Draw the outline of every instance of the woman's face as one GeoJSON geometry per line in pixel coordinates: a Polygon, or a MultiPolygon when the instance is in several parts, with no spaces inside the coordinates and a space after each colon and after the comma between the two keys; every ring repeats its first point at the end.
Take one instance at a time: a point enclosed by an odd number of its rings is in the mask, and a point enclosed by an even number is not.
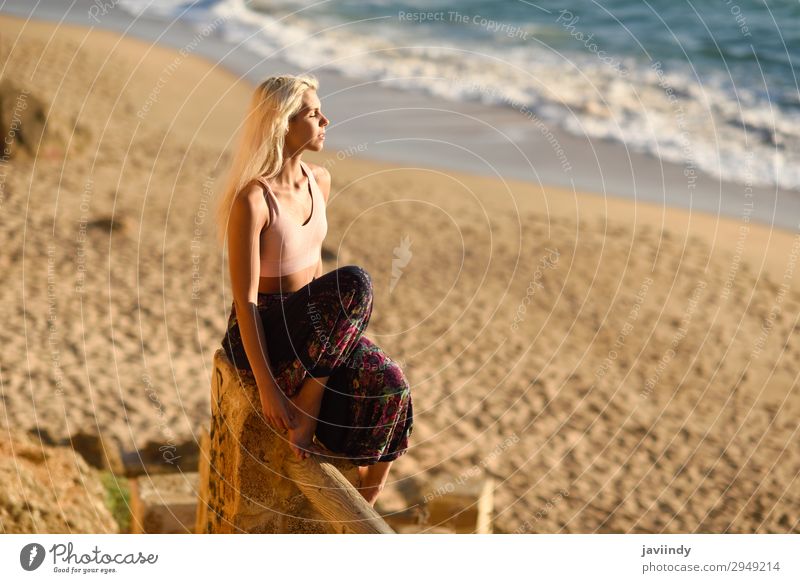
{"type": "Polygon", "coordinates": [[[304,94],[300,111],[294,117],[289,120],[289,130],[286,136],[285,143],[288,150],[294,152],[299,152],[306,149],[319,152],[323,147],[325,128],[330,122],[321,112],[321,104],[315,90],[309,89],[304,94]]]}

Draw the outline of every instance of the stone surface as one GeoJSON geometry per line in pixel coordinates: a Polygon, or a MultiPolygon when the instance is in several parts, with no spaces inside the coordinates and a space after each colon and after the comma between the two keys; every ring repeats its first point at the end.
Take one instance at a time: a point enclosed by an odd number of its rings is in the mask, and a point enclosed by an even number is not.
{"type": "Polygon", "coordinates": [[[492,533],[491,517],[493,510],[493,496],[494,480],[481,474],[466,479],[462,476],[437,483],[431,491],[436,494],[426,502],[427,518],[426,526],[450,529],[459,534],[474,533],[492,533]]]}
{"type": "Polygon", "coordinates": [[[118,533],[118,527],[110,511],[105,504],[105,492],[97,470],[89,466],[84,459],[69,447],[47,445],[22,432],[3,428],[0,432],[0,533],[10,534],[31,533],[118,533]]]}
{"type": "Polygon", "coordinates": [[[196,472],[179,474],[167,474],[137,477],[131,480],[131,532],[135,534],[194,534],[196,516],[198,476],[196,472]]]}

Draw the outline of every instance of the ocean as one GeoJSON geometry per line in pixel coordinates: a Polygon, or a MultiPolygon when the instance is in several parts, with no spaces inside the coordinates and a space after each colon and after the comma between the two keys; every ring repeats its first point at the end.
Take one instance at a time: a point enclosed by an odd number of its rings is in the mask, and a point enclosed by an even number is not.
{"type": "Polygon", "coordinates": [[[698,168],[728,181],[800,190],[800,94],[792,62],[800,60],[800,5],[797,1],[713,0],[609,0],[571,5],[553,0],[481,0],[441,1],[335,0],[327,2],[244,0],[165,1],[121,0],[119,6],[132,14],[186,22],[207,34],[214,34],[235,45],[244,45],[263,57],[276,57],[308,72],[328,70],[355,80],[378,81],[388,87],[425,92],[454,101],[475,101],[518,109],[570,133],[618,142],[661,159],[698,168]]]}

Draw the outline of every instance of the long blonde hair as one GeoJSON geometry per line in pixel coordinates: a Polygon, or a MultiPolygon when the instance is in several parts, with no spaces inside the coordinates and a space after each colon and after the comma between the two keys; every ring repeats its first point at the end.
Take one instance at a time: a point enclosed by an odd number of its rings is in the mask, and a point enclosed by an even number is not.
{"type": "Polygon", "coordinates": [[[309,89],[317,90],[319,85],[318,80],[312,75],[283,75],[267,78],[256,88],[251,98],[246,117],[241,128],[238,146],[234,152],[223,190],[219,198],[216,214],[217,237],[220,245],[224,244],[231,207],[238,193],[253,180],[260,176],[270,178],[278,174],[284,164],[284,144],[290,118],[299,112],[302,102],[302,96],[309,89]]]}

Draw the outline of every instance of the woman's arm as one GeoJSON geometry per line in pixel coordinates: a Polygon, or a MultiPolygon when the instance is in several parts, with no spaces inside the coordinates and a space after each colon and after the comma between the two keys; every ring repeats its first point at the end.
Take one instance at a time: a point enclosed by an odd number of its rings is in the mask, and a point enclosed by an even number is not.
{"type": "Polygon", "coordinates": [[[260,274],[260,232],[269,220],[269,212],[259,186],[255,186],[241,194],[233,201],[228,227],[228,240],[229,262],[234,303],[243,346],[257,383],[265,415],[278,429],[289,428],[292,423],[285,423],[292,418],[285,406],[283,395],[272,374],[262,320],[258,308],[258,286],[260,274]]]}

